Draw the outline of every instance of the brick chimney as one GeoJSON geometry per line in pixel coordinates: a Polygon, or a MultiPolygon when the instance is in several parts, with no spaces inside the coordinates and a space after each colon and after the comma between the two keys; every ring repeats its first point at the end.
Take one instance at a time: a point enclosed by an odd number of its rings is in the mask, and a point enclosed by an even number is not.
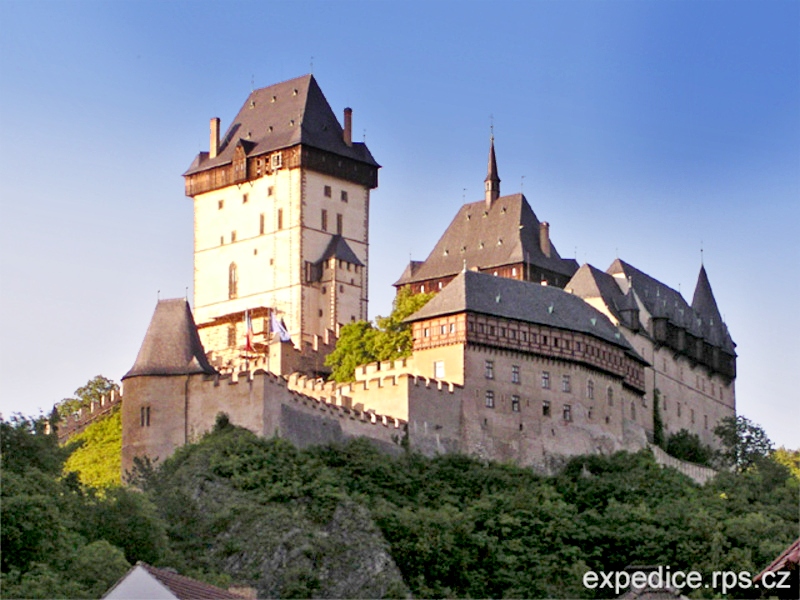
{"type": "Polygon", "coordinates": [[[352,109],[348,107],[344,109],[344,120],[343,141],[348,147],[352,146],[352,109]]]}
{"type": "Polygon", "coordinates": [[[214,158],[218,155],[220,139],[220,118],[212,118],[210,121],[210,142],[209,157],[214,158]]]}
{"type": "Polygon", "coordinates": [[[551,255],[551,248],[549,234],[549,222],[540,222],[540,234],[539,236],[540,248],[543,254],[549,259],[551,255]]]}

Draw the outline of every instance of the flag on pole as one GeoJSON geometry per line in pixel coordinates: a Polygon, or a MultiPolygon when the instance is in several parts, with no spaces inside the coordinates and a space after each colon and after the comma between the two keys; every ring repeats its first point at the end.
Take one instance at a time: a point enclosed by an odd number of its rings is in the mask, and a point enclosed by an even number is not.
{"type": "Polygon", "coordinates": [[[280,342],[287,342],[291,341],[288,331],[283,320],[284,319],[279,319],[275,311],[271,311],[271,333],[278,333],[280,338],[280,342]]]}
{"type": "Polygon", "coordinates": [[[253,344],[253,327],[251,318],[248,310],[246,310],[244,319],[245,321],[245,346],[244,348],[246,352],[254,352],[255,350],[253,344]]]}

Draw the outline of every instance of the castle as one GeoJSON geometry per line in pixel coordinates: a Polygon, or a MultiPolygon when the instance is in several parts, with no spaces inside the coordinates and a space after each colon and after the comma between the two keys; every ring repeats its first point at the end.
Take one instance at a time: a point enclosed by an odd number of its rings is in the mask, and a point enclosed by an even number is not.
{"type": "Polygon", "coordinates": [[[194,202],[194,312],[184,299],[159,301],[134,365],[123,378],[123,473],[139,455],[162,459],[211,428],[218,412],[260,435],[286,437],[301,446],[364,436],[390,453],[408,446],[425,454],[459,452],[547,469],[567,455],[644,448],[653,437],[656,406],[666,434],[686,429],[713,445],[713,429],[722,417],[735,415],[735,346],[720,315],[705,269],[701,269],[691,305],[676,291],[619,259],[605,271],[560,256],[551,240],[549,224],[539,220],[522,193],[502,197],[493,138],[490,147],[484,199],[463,206],[425,261],[411,261],[394,286],[437,295],[407,320],[413,332],[413,354],[410,358],[359,366],[354,381],[343,384],[325,380],[324,356],[333,349],[341,326],[367,317],[369,194],[377,185],[378,164],[364,143],[352,142],[352,110],[346,108],[341,126],[312,75],[253,91],[222,138],[219,119],[211,119],[209,151],[198,154],[185,174],[186,193],[194,202]]]}

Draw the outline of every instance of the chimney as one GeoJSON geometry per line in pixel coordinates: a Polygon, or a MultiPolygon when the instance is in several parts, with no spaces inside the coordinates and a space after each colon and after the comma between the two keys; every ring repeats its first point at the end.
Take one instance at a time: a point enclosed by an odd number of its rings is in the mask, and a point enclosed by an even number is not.
{"type": "Polygon", "coordinates": [[[551,255],[551,248],[549,234],[549,222],[540,222],[540,233],[539,237],[540,245],[541,252],[549,259],[551,255]]]}
{"type": "Polygon", "coordinates": [[[209,157],[214,158],[218,155],[219,149],[220,138],[219,134],[220,126],[220,118],[212,118],[210,121],[210,144],[209,157]]]}
{"type": "Polygon", "coordinates": [[[352,109],[348,107],[344,109],[344,122],[343,141],[348,147],[352,146],[352,109]]]}

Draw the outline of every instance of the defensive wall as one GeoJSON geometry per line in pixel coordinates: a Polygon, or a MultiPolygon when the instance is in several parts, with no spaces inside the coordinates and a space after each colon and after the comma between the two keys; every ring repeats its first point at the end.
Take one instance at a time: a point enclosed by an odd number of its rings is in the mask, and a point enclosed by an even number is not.
{"type": "MultiPolygon", "coordinates": [[[[82,432],[89,425],[94,422],[104,418],[112,413],[122,403],[122,394],[111,390],[110,394],[101,396],[99,401],[91,401],[90,405],[79,409],[70,415],[61,418],[57,426],[57,435],[59,443],[65,443],[69,438],[82,432]]],[[[46,426],[46,432],[50,434],[49,421],[46,426]]]]}
{"type": "Polygon", "coordinates": [[[208,375],[136,376],[125,380],[125,401],[122,406],[123,433],[122,446],[122,474],[132,469],[134,457],[147,455],[152,460],[163,460],[181,446],[196,440],[213,428],[218,413],[226,413],[233,424],[244,427],[261,436],[286,438],[298,447],[342,441],[364,436],[382,450],[392,453],[400,453],[406,432],[406,422],[401,419],[325,400],[290,389],[287,380],[256,366],[226,374],[208,375]]]}

